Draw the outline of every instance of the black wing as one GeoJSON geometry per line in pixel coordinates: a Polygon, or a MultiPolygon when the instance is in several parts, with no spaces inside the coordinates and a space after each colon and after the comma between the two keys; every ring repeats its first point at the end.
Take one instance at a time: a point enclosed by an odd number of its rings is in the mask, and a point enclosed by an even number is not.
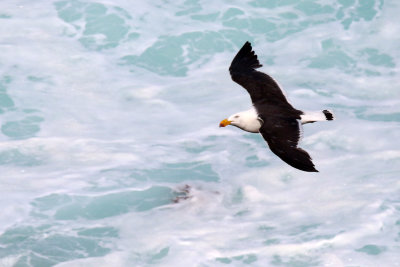
{"type": "Polygon", "coordinates": [[[287,109],[291,109],[295,110],[288,102],[279,86],[273,78],[266,74],[255,70],[256,69],[262,67],[257,58],[249,42],[246,42],[234,58],[229,69],[232,80],[244,87],[249,93],[254,106],[255,106],[257,110],[259,105],[268,104],[276,105],[287,109]]]}
{"type": "Polygon", "coordinates": [[[298,120],[293,117],[291,118],[279,116],[270,116],[264,120],[262,127],[260,129],[260,133],[267,142],[271,151],[292,167],[309,172],[317,172],[310,156],[306,151],[298,147],[297,146],[301,136],[301,126],[298,120]]]}

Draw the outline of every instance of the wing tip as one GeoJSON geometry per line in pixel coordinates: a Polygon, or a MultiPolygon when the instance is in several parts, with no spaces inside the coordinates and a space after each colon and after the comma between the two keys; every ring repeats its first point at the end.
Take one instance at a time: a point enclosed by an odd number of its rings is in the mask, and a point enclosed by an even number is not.
{"type": "Polygon", "coordinates": [[[243,46],[244,47],[249,47],[251,51],[252,49],[252,44],[248,41],[247,40],[243,46]]]}
{"type": "Polygon", "coordinates": [[[314,165],[311,170],[310,168],[310,171],[307,172],[319,172],[315,167],[314,165]]]}
{"type": "Polygon", "coordinates": [[[301,167],[296,166],[292,166],[299,169],[303,171],[310,172],[319,172],[315,167],[314,163],[313,163],[311,158],[305,150],[301,149],[302,150],[308,155],[308,161],[304,162],[304,161],[302,162],[301,167]]]}
{"type": "Polygon", "coordinates": [[[247,40],[245,43],[236,55],[233,60],[229,69],[232,71],[235,69],[256,69],[262,67],[262,65],[259,61],[257,56],[253,50],[251,43],[247,40]]]}
{"type": "Polygon", "coordinates": [[[295,164],[287,162],[285,163],[287,163],[291,166],[299,170],[307,172],[319,172],[315,167],[315,165],[310,161],[309,163],[311,164],[295,164]]]}

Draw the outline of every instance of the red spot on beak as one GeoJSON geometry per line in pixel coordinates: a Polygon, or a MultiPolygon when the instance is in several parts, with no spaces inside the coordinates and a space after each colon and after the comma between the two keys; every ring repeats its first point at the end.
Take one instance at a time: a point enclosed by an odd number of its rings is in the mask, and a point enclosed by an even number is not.
{"type": "Polygon", "coordinates": [[[225,119],[221,121],[219,125],[219,127],[226,127],[226,126],[231,124],[231,121],[230,121],[226,119],[225,119]]]}

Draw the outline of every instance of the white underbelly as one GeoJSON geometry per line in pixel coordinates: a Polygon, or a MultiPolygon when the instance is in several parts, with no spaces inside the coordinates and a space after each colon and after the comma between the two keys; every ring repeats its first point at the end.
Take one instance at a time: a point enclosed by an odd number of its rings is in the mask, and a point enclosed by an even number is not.
{"type": "Polygon", "coordinates": [[[261,122],[257,119],[253,120],[252,120],[247,123],[244,126],[243,130],[254,133],[259,133],[259,130],[261,126],[261,122]]]}

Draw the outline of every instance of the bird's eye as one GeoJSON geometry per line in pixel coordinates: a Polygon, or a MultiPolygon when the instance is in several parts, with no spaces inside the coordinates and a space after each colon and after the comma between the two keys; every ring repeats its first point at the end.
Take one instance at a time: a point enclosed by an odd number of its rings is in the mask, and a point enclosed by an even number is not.
{"type": "Polygon", "coordinates": [[[239,115],[237,115],[233,117],[237,119],[238,117],[239,119],[239,115]]]}

